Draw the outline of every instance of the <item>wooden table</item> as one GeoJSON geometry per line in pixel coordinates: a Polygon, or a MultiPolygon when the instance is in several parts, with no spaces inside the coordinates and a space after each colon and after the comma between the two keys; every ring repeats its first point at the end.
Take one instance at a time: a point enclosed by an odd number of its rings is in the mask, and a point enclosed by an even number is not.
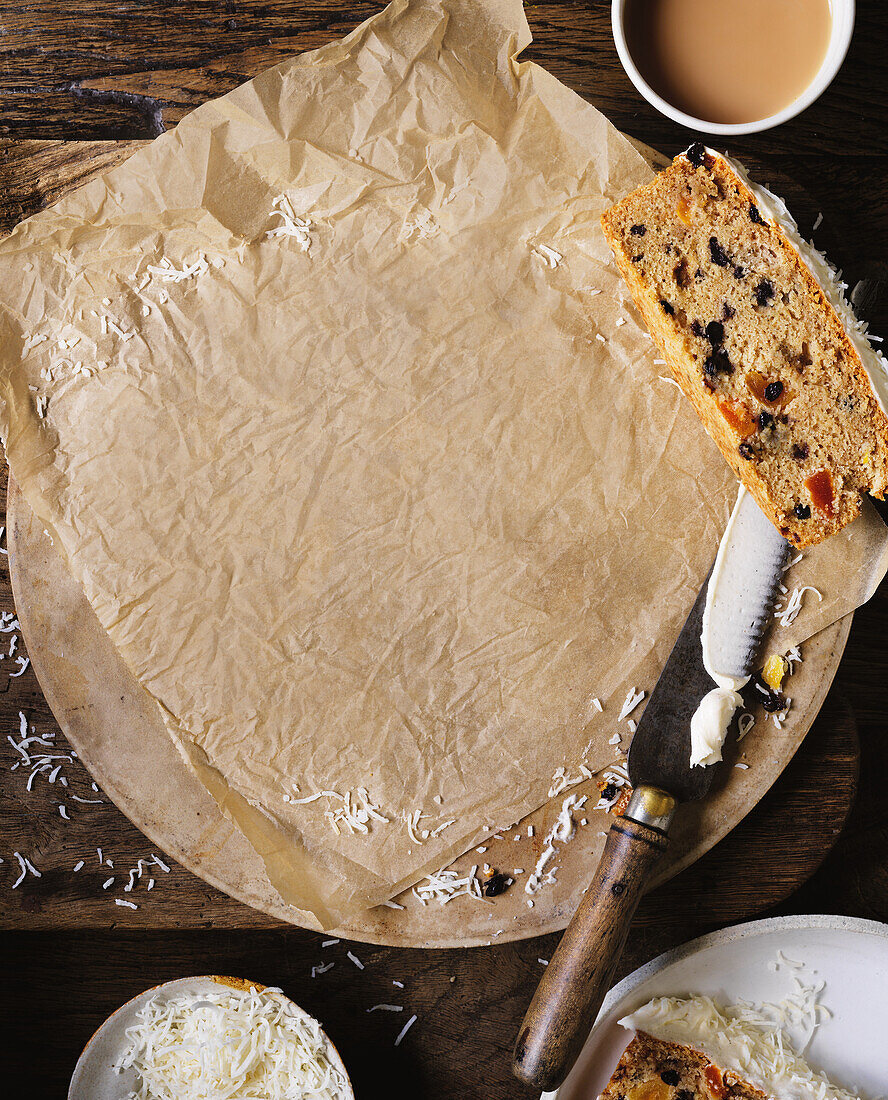
{"type": "MultiPolygon", "coordinates": [[[[29,797],[9,746],[0,753],[0,918],[5,986],[0,1021],[8,1077],[27,1073],[34,1098],[62,1096],[75,1058],[94,1027],[114,1008],[147,985],[187,973],[233,973],[280,985],[324,1021],[350,1067],[359,1096],[499,1099],[526,1095],[509,1077],[508,1054],[516,1027],[555,937],[470,951],[422,952],[357,946],[363,972],[349,963],[342,944],[323,949],[321,936],[282,927],[224,897],[179,868],[157,873],[154,892],[138,894],[138,911],[97,907],[99,846],[117,874],[151,852],[149,845],[112,805],[78,804],[69,823],[59,817],[54,789],[40,779],[29,797]],[[365,1009],[394,998],[393,979],[406,984],[397,1001],[419,1020],[397,1051],[391,1044],[401,1020],[365,1009]],[[33,858],[43,878],[30,878],[12,895],[15,849],[33,858]],[[337,966],[314,980],[309,970],[329,957],[337,966]],[[72,895],[73,866],[82,858],[86,863],[72,895]]],[[[7,227],[55,198],[79,143],[151,138],[207,98],[223,93],[284,57],[341,36],[380,4],[283,0],[8,0],[0,5],[0,225],[7,227]]],[[[888,679],[888,600],[881,594],[857,614],[843,665],[821,718],[784,777],[747,821],[695,868],[648,898],[620,968],[623,973],[668,947],[764,906],[764,912],[840,912],[888,921],[888,748],[883,719],[888,679]],[[804,887],[785,899],[786,891],[812,871],[835,839],[821,822],[840,822],[853,793],[856,747],[846,701],[852,705],[862,748],[858,796],[835,849],[804,887]],[[781,842],[782,823],[801,817],[818,841],[802,853],[781,842]]],[[[876,0],[861,0],[852,50],[837,81],[817,104],[780,130],[732,141],[731,149],[758,171],[794,181],[807,191],[805,230],[822,209],[832,255],[851,281],[883,271],[888,244],[888,11],[876,0]]],[[[535,42],[527,53],[589,99],[627,133],[669,153],[686,146],[692,135],[648,109],[622,73],[611,41],[607,0],[557,0],[527,8],[535,42]]],[[[30,670],[6,684],[9,661],[0,664],[0,716],[3,733],[17,733],[21,710],[42,735],[57,729],[30,670]]],[[[13,609],[5,559],[0,559],[0,611],[13,609]]],[[[67,769],[80,797],[97,797],[75,763],[67,769]]],[[[121,152],[110,144],[93,148],[93,163],[113,162],[121,152]]],[[[876,331],[888,331],[888,316],[873,318],[876,331]]]]}

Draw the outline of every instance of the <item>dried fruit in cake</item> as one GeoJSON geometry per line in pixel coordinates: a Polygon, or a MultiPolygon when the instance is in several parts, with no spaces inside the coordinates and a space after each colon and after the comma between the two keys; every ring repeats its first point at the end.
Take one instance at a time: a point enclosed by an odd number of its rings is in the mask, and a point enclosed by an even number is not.
{"type": "Polygon", "coordinates": [[[781,201],[751,184],[737,164],[696,144],[651,182],[623,199],[603,214],[602,225],[622,273],[661,352],[719,448],[775,526],[797,547],[809,546],[836,532],[857,516],[865,493],[884,496],[888,487],[888,366],[867,340],[825,259],[802,241],[781,201]],[[643,256],[630,244],[644,226],[643,256]]]}
{"type": "Polygon", "coordinates": [[[689,1047],[660,1041],[644,1032],[639,1032],[626,1049],[614,1074],[601,1096],[601,1100],[728,1100],[764,1100],[765,1094],[743,1081],[732,1076],[725,1077],[717,1067],[703,1054],[689,1047]]]}
{"type": "MultiPolygon", "coordinates": [[[[682,998],[659,997],[643,1005],[618,1022],[635,1033],[599,1100],[765,1100],[860,1100],[808,1064],[766,1009],[782,1010],[787,1003],[759,1008],[749,1003],[723,1009],[705,996],[682,998]]],[[[805,998],[816,1006],[817,988],[800,985],[793,996],[805,998]]]]}

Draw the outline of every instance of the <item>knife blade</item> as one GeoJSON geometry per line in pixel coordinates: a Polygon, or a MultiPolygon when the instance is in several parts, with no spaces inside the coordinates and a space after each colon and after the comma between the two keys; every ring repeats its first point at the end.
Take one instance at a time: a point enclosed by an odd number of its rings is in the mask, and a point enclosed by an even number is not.
{"type": "Polygon", "coordinates": [[[628,755],[628,769],[633,791],[627,811],[611,825],[599,865],[581,903],[543,975],[524,1020],[515,1047],[513,1070],[522,1081],[545,1092],[560,1086],[576,1059],[610,985],[639,901],[668,844],[668,832],[677,804],[703,797],[711,786],[715,766],[691,767],[691,719],[700,702],[720,678],[734,682],[753,673],[790,547],[742,489],[710,572],[704,582],[639,721],[628,755]]]}
{"type": "Polygon", "coordinates": [[[628,771],[633,788],[649,786],[668,792],[678,803],[698,799],[707,793],[714,777],[712,767],[690,766],[690,722],[701,700],[717,683],[713,675],[740,680],[756,671],[761,644],[769,624],[782,575],[791,548],[745,490],[741,490],[715,559],[639,721],[628,753],[628,771]]]}

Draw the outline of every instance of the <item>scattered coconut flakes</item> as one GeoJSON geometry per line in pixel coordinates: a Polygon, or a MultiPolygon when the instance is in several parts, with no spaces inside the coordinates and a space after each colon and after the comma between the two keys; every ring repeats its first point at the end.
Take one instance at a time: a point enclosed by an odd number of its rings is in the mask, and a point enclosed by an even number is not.
{"type": "Polygon", "coordinates": [[[578,799],[576,795],[569,795],[563,800],[561,808],[551,828],[543,841],[543,850],[533,871],[529,876],[525,885],[525,893],[532,895],[538,892],[543,885],[555,883],[555,868],[546,869],[557,851],[554,845],[556,841],[566,844],[575,833],[575,825],[572,815],[572,810],[581,808],[587,802],[587,795],[578,799]]]}
{"type": "Polygon", "coordinates": [[[798,555],[791,559],[784,565],[782,569],[782,573],[786,572],[791,568],[796,565],[802,560],[804,555],[800,552],[798,555]]]}
{"type": "Polygon", "coordinates": [[[563,260],[563,255],[552,247],[545,244],[539,244],[532,247],[532,251],[534,255],[543,260],[550,269],[558,268],[563,260]]]}
{"type": "Polygon", "coordinates": [[[25,359],[29,351],[38,345],[48,340],[48,336],[43,333],[33,333],[25,337],[22,348],[21,359],[25,359]]]}
{"type": "Polygon", "coordinates": [[[591,701],[592,706],[600,713],[603,712],[603,705],[598,697],[593,697],[591,701]]]}
{"type": "Polygon", "coordinates": [[[745,770],[749,770],[749,765],[747,764],[738,762],[733,766],[737,769],[745,770]]]}
{"type": "Polygon", "coordinates": [[[79,860],[75,865],[73,869],[74,872],[78,872],[85,866],[85,861],[79,860]]]}
{"type": "Polygon", "coordinates": [[[347,951],[347,956],[359,970],[364,970],[365,968],[364,964],[361,961],[351,950],[347,951]]]}
{"type": "Polygon", "coordinates": [[[392,1012],[399,1012],[403,1011],[403,1006],[387,1003],[378,1003],[365,1010],[368,1014],[378,1010],[392,1012]]]}
{"type": "Polygon", "coordinates": [[[395,1047],[399,1046],[404,1037],[416,1021],[417,1019],[416,1013],[410,1017],[410,1018],[405,1024],[399,1033],[394,1042],[395,1047]]]}
{"type": "Polygon", "coordinates": [[[341,835],[340,825],[344,825],[352,835],[358,833],[364,835],[370,834],[373,821],[388,823],[390,819],[380,813],[380,808],[374,804],[365,787],[360,787],[355,791],[346,791],[344,795],[332,790],[323,790],[306,797],[289,799],[294,804],[303,805],[312,803],[323,797],[341,801],[341,806],[334,810],[327,810],[324,815],[331,827],[337,835],[341,835]]]}
{"type": "Polygon", "coordinates": [[[139,907],[136,903],[128,900],[119,898],[115,898],[115,905],[120,906],[127,907],[136,911],[139,907]]]}
{"type": "Polygon", "coordinates": [[[813,592],[821,603],[823,598],[821,592],[813,586],[805,585],[794,589],[785,608],[775,612],[775,617],[784,627],[793,625],[803,607],[803,599],[806,592],[813,592]]]}
{"type": "Polygon", "coordinates": [[[400,989],[404,989],[404,983],[400,981],[396,980],[392,981],[393,986],[394,986],[400,989]]]}
{"type": "Polygon", "coordinates": [[[322,941],[321,947],[326,948],[337,944],[342,941],[338,938],[333,938],[322,941]]]}
{"type": "Polygon", "coordinates": [[[643,700],[646,693],[643,691],[637,691],[633,686],[628,693],[618,716],[618,721],[622,721],[626,719],[643,700]]]}
{"type": "Polygon", "coordinates": [[[816,232],[818,228],[819,228],[823,221],[823,213],[819,212],[815,221],[812,228],[812,232],[816,232]]]}
{"type": "Polygon", "coordinates": [[[415,235],[421,240],[430,238],[438,233],[440,226],[435,222],[430,210],[421,210],[414,215],[413,221],[405,221],[400,236],[402,241],[407,242],[415,235]]]}
{"type": "Polygon", "coordinates": [[[739,742],[748,734],[754,725],[756,720],[754,715],[748,712],[744,712],[740,717],[738,721],[738,731],[736,740],[739,742]]]}
{"type": "Polygon", "coordinates": [[[310,233],[312,222],[308,219],[297,215],[288,196],[284,193],[275,197],[272,201],[272,209],[268,217],[280,217],[282,224],[267,231],[265,235],[266,239],[272,239],[293,238],[302,253],[310,254],[312,239],[310,233]]]}
{"type": "Polygon", "coordinates": [[[609,811],[619,799],[626,788],[630,786],[628,775],[620,765],[615,765],[603,771],[601,777],[608,787],[612,785],[615,789],[615,794],[607,800],[602,793],[593,809],[609,811]]]}
{"type": "Polygon", "coordinates": [[[412,887],[411,892],[424,906],[433,901],[437,901],[441,906],[461,896],[468,896],[480,901],[484,900],[480,883],[477,877],[478,866],[474,864],[467,875],[462,875],[453,868],[445,868],[426,876],[425,880],[412,887]]]}
{"type": "Polygon", "coordinates": [[[201,251],[190,264],[186,264],[178,270],[166,256],[162,257],[157,265],[147,265],[147,272],[151,277],[155,277],[164,282],[180,283],[188,279],[201,276],[209,270],[209,265],[205,256],[201,251]]]}
{"type": "Polygon", "coordinates": [[[429,837],[428,830],[424,830],[421,836],[417,834],[416,829],[422,817],[425,816],[421,810],[405,811],[404,818],[408,834],[413,841],[421,845],[424,839],[429,837]]]}
{"type": "Polygon", "coordinates": [[[544,959],[542,958],[538,958],[537,961],[540,965],[544,966],[544,967],[549,965],[549,960],[544,959]]]}
{"type": "Polygon", "coordinates": [[[314,966],[311,967],[311,978],[314,978],[319,975],[322,975],[327,972],[335,966],[335,962],[332,961],[326,964],[314,966]]]}
{"type": "Polygon", "coordinates": [[[795,645],[783,656],[789,667],[788,672],[791,676],[794,670],[794,665],[803,661],[800,645],[795,645]]]}
{"type": "Polygon", "coordinates": [[[28,874],[38,878],[42,877],[42,874],[31,861],[28,857],[24,856],[16,850],[13,854],[15,859],[19,862],[20,874],[12,886],[12,890],[18,888],[25,879],[28,874]]]}
{"type": "Polygon", "coordinates": [[[20,758],[10,767],[11,772],[23,767],[29,770],[29,775],[25,789],[30,792],[38,775],[44,775],[50,784],[58,782],[67,788],[67,780],[63,773],[64,765],[74,761],[76,755],[71,752],[56,752],[55,733],[51,732],[39,737],[34,731],[34,727],[29,725],[26,715],[20,710],[19,715],[19,736],[18,740],[11,735],[7,735],[7,741],[19,754],[20,758]],[[40,747],[35,750],[35,745],[40,747]]]}
{"type": "Polygon", "coordinates": [[[30,664],[30,658],[23,656],[16,657],[16,662],[19,666],[19,671],[9,674],[10,678],[15,678],[19,677],[25,673],[30,664]]]}
{"type": "Polygon", "coordinates": [[[580,774],[576,777],[572,777],[568,776],[564,767],[559,767],[553,775],[551,785],[547,797],[550,799],[559,795],[566,790],[583,782],[584,780],[593,778],[595,776],[586,765],[581,764],[578,770],[580,774]]]}

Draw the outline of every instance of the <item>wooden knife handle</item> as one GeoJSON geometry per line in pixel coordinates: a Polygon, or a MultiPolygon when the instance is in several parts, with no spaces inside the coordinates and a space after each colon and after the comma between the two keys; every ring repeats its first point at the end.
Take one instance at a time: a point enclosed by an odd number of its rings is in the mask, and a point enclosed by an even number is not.
{"type": "Polygon", "coordinates": [[[524,1018],[514,1052],[513,1071],[519,1079],[541,1091],[552,1091],[562,1083],[575,1061],[609,989],[635,913],[644,889],[669,842],[663,832],[622,816],[610,827],[598,869],[544,974],[524,1018]]]}

